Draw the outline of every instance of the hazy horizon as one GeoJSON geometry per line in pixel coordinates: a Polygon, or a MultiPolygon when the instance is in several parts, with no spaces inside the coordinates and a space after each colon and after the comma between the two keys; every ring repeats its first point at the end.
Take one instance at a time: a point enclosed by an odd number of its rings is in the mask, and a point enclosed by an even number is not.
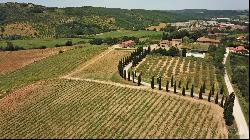
{"type": "Polygon", "coordinates": [[[184,0],[186,1],[180,0],[153,0],[155,1],[149,0],[139,0],[135,1],[131,0],[86,0],[54,0],[55,1],[47,0],[0,0],[1,3],[11,2],[26,3],[32,3],[49,7],[61,7],[59,8],[68,7],[78,7],[87,6],[100,7],[113,8],[132,9],[136,9],[157,10],[172,10],[193,9],[198,9],[219,10],[249,10],[249,0],[184,0]]]}

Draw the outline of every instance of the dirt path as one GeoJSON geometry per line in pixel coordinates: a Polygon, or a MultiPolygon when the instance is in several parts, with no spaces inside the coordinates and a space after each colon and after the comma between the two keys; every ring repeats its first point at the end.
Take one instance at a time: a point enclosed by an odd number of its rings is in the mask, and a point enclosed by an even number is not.
{"type": "MultiPolygon", "coordinates": [[[[235,118],[236,123],[238,128],[240,139],[249,139],[249,129],[243,113],[240,106],[239,101],[236,95],[235,98],[234,106],[233,110],[233,114],[235,118]]],[[[229,94],[230,93],[234,92],[234,90],[229,78],[228,73],[227,75],[227,71],[225,71],[225,73],[224,77],[226,85],[228,89],[229,94]]],[[[226,52],[228,52],[225,55],[223,62],[224,65],[225,63],[229,53],[229,49],[227,48],[226,52]]]]}

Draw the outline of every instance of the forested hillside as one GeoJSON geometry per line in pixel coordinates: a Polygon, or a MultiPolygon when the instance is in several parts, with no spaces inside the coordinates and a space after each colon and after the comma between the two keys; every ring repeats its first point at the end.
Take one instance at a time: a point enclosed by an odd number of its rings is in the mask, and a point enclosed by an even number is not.
{"type": "Polygon", "coordinates": [[[157,25],[161,22],[167,23],[181,21],[187,21],[193,19],[208,19],[212,17],[236,16],[241,15],[245,12],[243,11],[215,11],[203,10],[202,13],[197,10],[189,10],[167,11],[156,11],[137,9],[131,10],[115,8],[91,7],[88,6],[82,7],[58,8],[54,7],[46,7],[38,5],[22,3],[0,3],[0,38],[15,39],[26,37],[53,38],[51,37],[71,37],[79,35],[84,35],[95,34],[108,31],[120,29],[138,30],[143,29],[150,25],[157,25]]]}

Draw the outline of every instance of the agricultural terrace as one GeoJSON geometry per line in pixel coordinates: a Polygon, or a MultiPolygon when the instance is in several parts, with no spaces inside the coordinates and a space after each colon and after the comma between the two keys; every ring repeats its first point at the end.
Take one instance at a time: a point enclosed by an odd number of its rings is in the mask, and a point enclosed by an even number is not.
{"type": "Polygon", "coordinates": [[[19,88],[25,85],[32,83],[36,81],[53,78],[63,75],[73,70],[79,66],[79,65],[84,63],[91,58],[99,54],[108,48],[107,46],[98,46],[93,45],[89,46],[83,46],[75,47],[75,49],[70,50],[63,53],[57,54],[37,62],[30,64],[19,70],[6,75],[0,75],[0,98],[1,98],[9,93],[13,90],[17,88],[19,88]]]}
{"type": "MultiPolygon", "coordinates": [[[[60,38],[56,39],[54,38],[51,38],[47,39],[35,39],[19,40],[14,40],[10,41],[14,44],[12,45],[22,47],[25,49],[27,49],[38,48],[42,46],[46,46],[47,48],[51,48],[56,46],[57,45],[65,46],[65,43],[68,41],[72,41],[73,44],[77,44],[78,42],[82,44],[86,43],[87,41],[86,39],[76,38],[60,38]]],[[[7,42],[5,41],[0,41],[0,47],[3,46],[1,47],[5,47],[7,46],[7,42]]]]}
{"type": "MultiPolygon", "coordinates": [[[[136,67],[136,71],[143,71],[142,80],[150,84],[152,76],[156,78],[160,76],[162,77],[162,82],[164,87],[165,86],[167,80],[171,81],[172,74],[177,83],[177,87],[179,86],[179,82],[180,80],[182,84],[181,87],[186,86],[187,81],[191,81],[189,83],[189,88],[193,84],[195,88],[195,91],[198,92],[200,88],[204,81],[205,81],[206,89],[206,95],[209,95],[208,94],[213,82],[215,88],[215,92],[217,92],[220,86],[221,86],[217,79],[217,74],[216,76],[215,69],[216,69],[213,64],[209,61],[205,59],[186,57],[185,58],[181,57],[158,56],[149,55],[136,67]]],[[[226,86],[223,87],[226,88],[226,86]]]]}
{"type": "Polygon", "coordinates": [[[125,36],[132,37],[142,38],[149,37],[157,37],[161,38],[162,34],[162,32],[160,31],[148,31],[142,30],[138,31],[126,30],[116,30],[118,31],[113,31],[99,34],[94,37],[97,38],[107,38],[111,37],[112,38],[117,38],[125,36]]]}
{"type": "Polygon", "coordinates": [[[0,100],[0,138],[101,138],[112,138],[116,139],[129,138],[221,138],[227,138],[227,129],[223,117],[222,108],[205,102],[168,94],[130,88],[100,83],[71,80],[51,80],[45,82],[36,88],[26,93],[18,94],[11,94],[0,100]]]}
{"type": "Polygon", "coordinates": [[[60,50],[61,51],[66,51],[70,49],[73,49],[73,47],[68,47],[68,46],[66,47],[54,48],[38,49],[28,50],[12,51],[8,51],[0,52],[0,75],[12,72],[23,67],[27,65],[45,58],[55,54],[58,54],[60,50]]]}
{"type": "Polygon", "coordinates": [[[72,77],[76,77],[86,79],[93,79],[106,80],[111,80],[112,76],[117,72],[118,72],[117,67],[119,60],[124,57],[128,56],[131,52],[131,50],[125,51],[127,50],[113,50],[111,51],[103,56],[103,57],[99,59],[87,66],[84,64],[82,68],[80,67],[75,74],[72,75],[72,77]]]}

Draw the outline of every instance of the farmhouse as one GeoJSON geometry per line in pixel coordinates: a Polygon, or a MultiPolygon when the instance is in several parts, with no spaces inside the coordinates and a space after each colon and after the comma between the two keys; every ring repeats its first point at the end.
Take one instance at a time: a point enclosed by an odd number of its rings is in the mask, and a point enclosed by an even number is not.
{"type": "Polygon", "coordinates": [[[237,47],[229,47],[230,52],[239,53],[244,53],[248,52],[247,48],[246,50],[244,46],[239,46],[237,47]]]}
{"type": "Polygon", "coordinates": [[[129,41],[122,42],[121,45],[122,48],[127,48],[132,46],[136,43],[132,40],[127,40],[129,41]]]}
{"type": "Polygon", "coordinates": [[[181,48],[182,46],[182,39],[172,39],[171,41],[167,40],[161,40],[160,43],[160,47],[167,48],[174,46],[173,47],[181,48]]]}
{"type": "Polygon", "coordinates": [[[209,45],[207,46],[211,45],[218,46],[220,42],[220,40],[207,38],[205,37],[201,37],[197,39],[197,42],[202,45],[209,45]]]}

